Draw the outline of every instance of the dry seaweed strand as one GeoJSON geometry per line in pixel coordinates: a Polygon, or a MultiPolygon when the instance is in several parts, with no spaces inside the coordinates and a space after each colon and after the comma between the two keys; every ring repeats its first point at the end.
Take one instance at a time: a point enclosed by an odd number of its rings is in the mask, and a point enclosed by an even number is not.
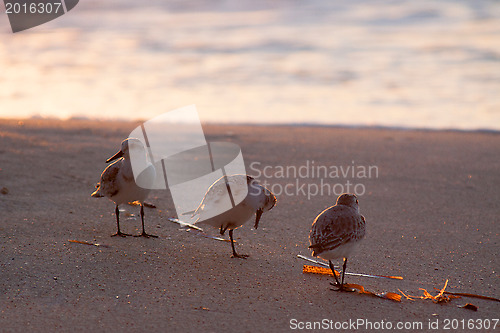
{"type": "MultiPolygon", "coordinates": [[[[438,303],[448,302],[453,298],[460,298],[459,296],[455,296],[451,295],[449,296],[445,294],[445,290],[447,286],[449,280],[447,279],[444,286],[443,287],[439,292],[438,295],[434,296],[433,301],[433,302],[438,303]]],[[[427,291],[428,290],[423,289],[426,293],[432,297],[427,291]]]]}
{"type": "MultiPolygon", "coordinates": [[[[399,276],[376,275],[359,273],[347,272],[344,274],[349,275],[374,278],[385,278],[392,279],[403,280],[403,277],[399,276]]],[[[311,271],[310,273],[324,274],[328,275],[331,271],[328,264],[309,258],[299,254],[297,257],[322,266],[327,268],[327,271],[314,271],[316,272],[311,271]]],[[[312,267],[317,267],[315,266],[309,266],[312,267]]],[[[329,274],[332,275],[334,274],[329,274]]]]}
{"type": "Polygon", "coordinates": [[[478,311],[478,307],[477,306],[470,303],[466,303],[466,304],[462,306],[457,306],[460,308],[468,309],[474,311],[478,311]]]}
{"type": "Polygon", "coordinates": [[[401,290],[398,289],[399,292],[409,300],[422,299],[430,299],[435,303],[440,303],[449,302],[451,299],[456,298],[460,298],[460,296],[452,295],[448,296],[445,291],[446,288],[449,280],[447,279],[443,288],[439,290],[439,293],[435,296],[431,295],[426,289],[420,288],[418,289],[423,291],[424,296],[413,296],[404,294],[401,290]]]}
{"type": "MultiPolygon", "coordinates": [[[[356,284],[344,284],[345,287],[351,289],[355,289],[358,293],[381,298],[401,302],[401,295],[396,293],[388,292],[376,294],[376,293],[366,290],[362,285],[356,284]]],[[[303,273],[312,273],[317,274],[328,275],[333,276],[331,269],[323,267],[314,266],[308,265],[303,265],[303,273]]],[[[340,273],[336,270],[335,273],[340,278],[340,273]]]]}
{"type": "MultiPolygon", "coordinates": [[[[409,300],[422,299],[431,299],[435,303],[441,303],[448,302],[452,299],[456,298],[467,297],[489,300],[500,302],[500,300],[496,298],[492,297],[474,294],[468,293],[452,292],[448,292],[445,290],[448,283],[448,279],[447,279],[443,288],[441,289],[433,288],[440,291],[436,296],[432,296],[426,289],[420,288],[418,289],[423,291],[424,296],[415,296],[407,295],[398,289],[398,290],[403,296],[409,300]]],[[[467,303],[463,308],[469,309],[477,311],[477,306],[473,305],[474,304],[467,303]],[[470,304],[470,306],[466,305],[470,304]],[[474,310],[475,306],[476,310],[474,310]]]]}
{"type": "Polygon", "coordinates": [[[394,301],[401,302],[401,295],[391,292],[378,293],[377,295],[376,293],[366,290],[362,285],[356,284],[344,284],[345,288],[355,289],[358,293],[381,298],[386,299],[392,300],[394,301]]]}
{"type": "Polygon", "coordinates": [[[457,296],[467,297],[476,298],[494,301],[500,302],[500,299],[488,296],[479,295],[475,294],[467,293],[453,292],[449,292],[446,291],[443,293],[447,294],[457,296]]]}
{"type": "MultiPolygon", "coordinates": [[[[468,293],[448,292],[446,290],[449,280],[447,279],[442,289],[433,288],[440,291],[436,296],[431,295],[426,289],[420,288],[418,289],[423,291],[423,296],[416,296],[408,295],[399,289],[398,290],[405,298],[412,301],[418,299],[431,299],[435,304],[448,302],[455,298],[470,297],[500,302],[500,299],[492,297],[468,293]]],[[[362,285],[354,284],[344,284],[348,288],[355,289],[358,293],[375,296],[400,302],[402,297],[398,294],[389,292],[380,294],[376,294],[370,291],[367,291],[362,285]]],[[[325,267],[321,267],[309,265],[303,265],[303,273],[309,273],[327,275],[333,276],[331,269],[325,267]]],[[[470,303],[468,303],[460,308],[471,309],[469,310],[477,311],[478,307],[470,303]]],[[[340,278],[340,273],[335,270],[335,274],[340,278]]]]}
{"type": "MultiPolygon", "coordinates": [[[[310,265],[303,265],[303,273],[310,273],[317,274],[328,275],[333,276],[331,269],[323,267],[314,266],[310,265]]],[[[334,271],[338,278],[339,276],[340,278],[340,274],[338,271],[334,271]]]]}

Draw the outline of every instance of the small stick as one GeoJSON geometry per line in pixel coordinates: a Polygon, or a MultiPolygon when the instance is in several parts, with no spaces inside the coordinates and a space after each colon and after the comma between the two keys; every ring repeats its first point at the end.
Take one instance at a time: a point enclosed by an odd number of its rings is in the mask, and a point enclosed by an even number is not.
{"type": "MultiPolygon", "coordinates": [[[[347,275],[364,277],[377,278],[384,278],[402,280],[403,278],[404,277],[397,276],[393,276],[375,275],[359,273],[354,273],[346,272],[345,274],[347,275]]],[[[299,254],[297,257],[306,260],[328,268],[329,266],[328,264],[309,258],[299,254]]]]}
{"type": "Polygon", "coordinates": [[[199,231],[197,234],[203,237],[209,238],[220,241],[229,242],[230,242],[230,240],[219,237],[209,235],[205,233],[204,233],[203,229],[196,226],[195,225],[180,221],[179,219],[173,218],[168,218],[169,221],[176,223],[182,226],[183,227],[188,227],[192,229],[187,229],[186,231],[191,231],[189,230],[193,229],[199,231]]]}
{"type": "Polygon", "coordinates": [[[203,229],[196,226],[195,225],[180,221],[179,219],[173,218],[168,218],[169,221],[175,223],[176,223],[182,226],[183,227],[187,227],[203,232],[203,229]]]}
{"type": "MultiPolygon", "coordinates": [[[[214,236],[209,235],[203,232],[196,232],[194,233],[203,237],[212,239],[220,241],[228,242],[232,242],[228,239],[225,239],[220,237],[214,236]]],[[[185,230],[188,232],[192,230],[190,229],[185,230]]],[[[238,242],[234,241],[235,244],[238,244],[236,243],[238,242]]]]}
{"type": "Polygon", "coordinates": [[[107,245],[105,245],[97,243],[92,243],[84,241],[74,240],[68,240],[68,242],[76,243],[81,244],[94,246],[99,247],[99,246],[106,247],[110,247],[107,245]]]}

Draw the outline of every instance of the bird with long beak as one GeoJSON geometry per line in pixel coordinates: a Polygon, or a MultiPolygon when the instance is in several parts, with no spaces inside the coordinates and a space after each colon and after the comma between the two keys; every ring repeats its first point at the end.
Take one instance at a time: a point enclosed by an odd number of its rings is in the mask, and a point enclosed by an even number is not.
{"type": "Polygon", "coordinates": [[[142,236],[147,238],[156,236],[145,233],[144,218],[144,201],[148,195],[155,180],[156,174],[154,166],[147,161],[145,148],[140,140],[133,138],[128,138],[121,143],[121,149],[114,155],[105,161],[108,163],[115,161],[104,169],[101,175],[100,181],[95,192],[90,195],[93,197],[107,197],[115,203],[115,210],[117,226],[117,233],[111,236],[130,236],[130,234],[123,233],[120,229],[119,212],[119,205],[137,201],[140,203],[140,213],[142,224],[142,233],[136,237],[142,236]],[[134,169],[141,170],[140,174],[134,179],[134,175],[131,162],[131,152],[133,152],[134,160],[134,169]]]}
{"type": "Polygon", "coordinates": [[[232,258],[247,258],[248,255],[237,254],[234,244],[233,231],[247,222],[255,213],[255,222],[254,226],[257,230],[262,214],[266,211],[271,210],[275,205],[277,201],[276,196],[270,191],[261,185],[252,177],[245,175],[222,176],[210,186],[200,204],[193,214],[193,217],[198,215],[198,219],[193,223],[200,223],[207,224],[219,229],[222,236],[228,229],[232,248],[232,258]],[[227,189],[232,189],[234,192],[243,186],[248,192],[244,199],[233,207],[215,216],[214,212],[227,195],[227,189]]]}

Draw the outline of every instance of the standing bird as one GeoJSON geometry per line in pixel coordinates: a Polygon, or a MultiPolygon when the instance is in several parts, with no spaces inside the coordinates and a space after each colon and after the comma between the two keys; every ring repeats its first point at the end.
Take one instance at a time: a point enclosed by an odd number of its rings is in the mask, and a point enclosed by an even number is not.
{"type": "MultiPolygon", "coordinates": [[[[254,228],[257,229],[263,212],[270,210],[274,207],[277,201],[276,196],[266,188],[262,186],[252,177],[245,175],[222,176],[210,186],[200,204],[193,214],[193,217],[198,215],[198,219],[194,223],[200,223],[207,224],[219,229],[222,236],[228,229],[233,253],[231,257],[245,259],[249,255],[240,255],[236,253],[234,243],[233,234],[233,230],[243,225],[255,214],[256,216],[254,228]],[[248,190],[246,197],[242,201],[223,213],[213,216],[214,212],[224,199],[227,199],[227,193],[233,191],[233,192],[243,188],[244,185],[248,190]]],[[[236,197],[238,193],[233,193],[236,197]]]]}
{"type": "Polygon", "coordinates": [[[119,214],[119,205],[131,202],[138,201],[141,207],[140,212],[142,223],[142,234],[135,236],[152,237],[159,237],[154,235],[150,235],[145,232],[144,223],[144,201],[148,195],[156,177],[155,167],[147,161],[145,148],[140,140],[133,138],[129,138],[121,142],[121,150],[105,161],[107,163],[115,161],[105,169],[101,175],[100,181],[95,192],[90,195],[93,197],[107,197],[116,204],[115,210],[117,225],[117,233],[111,236],[131,236],[120,231],[119,214]],[[144,170],[137,176],[137,183],[134,179],[130,156],[130,151],[134,151],[134,166],[138,170],[144,170]],[[138,186],[139,182],[143,187],[138,186]]]}
{"type": "Polygon", "coordinates": [[[346,269],[347,259],[355,247],[365,235],[365,218],[359,212],[358,201],[356,195],[344,193],[337,198],[336,205],[326,209],[317,216],[312,225],[309,237],[310,247],[313,251],[312,256],[318,256],[329,261],[329,265],[335,278],[336,284],[331,283],[337,288],[336,291],[348,291],[344,286],[344,277],[346,269]],[[343,258],[343,268],[341,282],[338,280],[331,260],[343,258]]]}

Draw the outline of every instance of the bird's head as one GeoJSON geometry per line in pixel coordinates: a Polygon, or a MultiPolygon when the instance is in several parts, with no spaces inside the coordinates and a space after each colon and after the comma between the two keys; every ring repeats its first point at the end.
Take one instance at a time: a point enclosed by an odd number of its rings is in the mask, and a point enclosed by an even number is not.
{"type": "Polygon", "coordinates": [[[121,149],[115,154],[111,157],[106,160],[106,163],[109,163],[122,157],[126,157],[130,156],[130,151],[134,150],[135,151],[144,151],[144,146],[142,142],[138,139],[134,138],[128,138],[124,140],[123,140],[121,144],[121,149]]]}
{"type": "Polygon", "coordinates": [[[265,190],[265,201],[263,209],[268,211],[272,209],[276,204],[277,203],[277,199],[275,195],[270,191],[268,189],[264,188],[265,190]]]}
{"type": "Polygon", "coordinates": [[[277,199],[275,195],[269,190],[260,184],[255,180],[251,177],[249,177],[249,195],[256,195],[259,199],[258,207],[256,213],[256,218],[254,227],[257,229],[259,224],[260,219],[264,211],[268,211],[272,209],[277,203],[277,199]]]}
{"type": "Polygon", "coordinates": [[[358,211],[359,211],[359,203],[356,195],[354,194],[344,193],[337,198],[337,205],[344,205],[353,208],[358,211]]]}
{"type": "Polygon", "coordinates": [[[257,198],[258,205],[260,210],[264,211],[268,211],[272,209],[277,203],[277,199],[275,195],[269,190],[265,187],[259,184],[259,182],[252,177],[247,175],[248,194],[257,198]]]}

